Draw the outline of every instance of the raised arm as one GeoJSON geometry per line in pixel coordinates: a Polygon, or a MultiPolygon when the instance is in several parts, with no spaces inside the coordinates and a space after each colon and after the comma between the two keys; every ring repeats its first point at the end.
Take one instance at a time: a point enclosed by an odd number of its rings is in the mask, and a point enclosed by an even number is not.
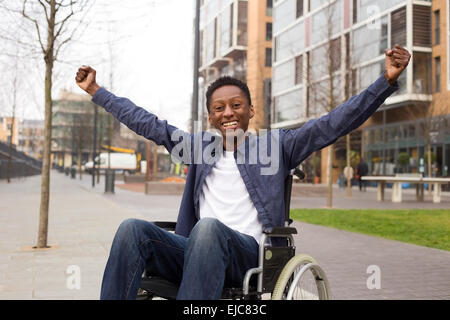
{"type": "Polygon", "coordinates": [[[102,106],[105,110],[113,115],[117,120],[126,125],[129,129],[146,138],[153,141],[159,145],[164,145],[169,152],[181,141],[185,142],[189,147],[192,139],[190,134],[170,125],[164,120],[159,120],[157,116],[140,107],[136,106],[133,102],[126,98],[118,97],[100,86],[96,82],[96,71],[92,68],[88,66],[83,66],[79,68],[75,79],[79,87],[92,96],[92,101],[96,104],[102,106]]]}
{"type": "Polygon", "coordinates": [[[291,130],[281,130],[283,154],[286,164],[289,168],[294,168],[298,165],[312,153],[321,149],[333,143],[340,137],[345,135],[361,126],[383,103],[398,87],[396,82],[398,78],[407,66],[411,56],[407,50],[397,45],[392,49],[386,49],[385,68],[384,75],[380,76],[375,82],[362,92],[337,107],[327,114],[317,119],[313,119],[307,122],[299,129],[291,130]]]}

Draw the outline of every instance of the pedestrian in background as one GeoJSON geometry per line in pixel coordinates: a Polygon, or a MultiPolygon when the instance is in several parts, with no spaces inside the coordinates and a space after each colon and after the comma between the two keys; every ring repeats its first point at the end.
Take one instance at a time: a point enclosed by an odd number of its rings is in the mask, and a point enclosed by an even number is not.
{"type": "Polygon", "coordinates": [[[359,183],[359,188],[361,192],[362,190],[366,191],[366,184],[364,180],[362,180],[362,177],[367,175],[368,173],[368,166],[366,162],[365,162],[363,158],[362,157],[357,167],[357,172],[359,183]]]}

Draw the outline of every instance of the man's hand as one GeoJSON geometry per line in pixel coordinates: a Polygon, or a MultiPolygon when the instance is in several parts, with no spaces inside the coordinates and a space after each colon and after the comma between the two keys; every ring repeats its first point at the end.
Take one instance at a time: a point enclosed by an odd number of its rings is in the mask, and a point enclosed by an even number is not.
{"type": "Polygon", "coordinates": [[[79,68],[75,79],[78,86],[92,96],[93,96],[100,87],[96,82],[96,71],[92,68],[88,66],[83,66],[79,68]]]}
{"type": "Polygon", "coordinates": [[[392,85],[395,83],[400,75],[410,62],[411,54],[406,49],[396,44],[393,49],[386,49],[385,52],[386,57],[385,58],[385,76],[388,82],[392,85]]]}

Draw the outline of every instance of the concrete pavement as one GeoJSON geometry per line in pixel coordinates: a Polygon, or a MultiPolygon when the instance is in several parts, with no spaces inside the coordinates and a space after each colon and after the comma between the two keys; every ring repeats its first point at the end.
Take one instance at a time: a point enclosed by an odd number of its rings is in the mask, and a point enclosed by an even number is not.
{"type": "MultiPolygon", "coordinates": [[[[101,281],[113,236],[120,222],[131,217],[152,220],[175,220],[181,199],[180,195],[146,195],[117,188],[115,195],[105,195],[103,181],[93,190],[89,176],[84,176],[82,180],[75,180],[54,171],[52,172],[49,229],[49,245],[57,245],[53,250],[31,251],[25,248],[36,244],[39,212],[40,176],[14,180],[10,185],[0,180],[0,299],[98,299],[101,281]],[[80,271],[80,289],[74,288],[76,272],[80,271]],[[80,268],[71,269],[72,265],[80,268]]],[[[334,299],[450,299],[450,252],[434,249],[318,226],[295,222],[300,234],[296,236],[297,252],[307,253],[313,256],[325,270],[329,278],[334,299]],[[367,289],[367,280],[372,274],[367,272],[370,266],[378,266],[381,282],[381,289],[367,289]]],[[[325,203],[321,197],[293,198],[293,207],[322,207],[325,203]]],[[[367,206],[376,205],[376,197],[370,202],[369,191],[362,200],[352,201],[367,206]]],[[[336,190],[336,205],[344,201],[336,190]]],[[[442,205],[448,207],[448,199],[444,196],[442,205]]],[[[402,206],[416,206],[408,200],[402,206]]],[[[359,191],[354,189],[355,199],[362,198],[356,196],[359,191]]]]}

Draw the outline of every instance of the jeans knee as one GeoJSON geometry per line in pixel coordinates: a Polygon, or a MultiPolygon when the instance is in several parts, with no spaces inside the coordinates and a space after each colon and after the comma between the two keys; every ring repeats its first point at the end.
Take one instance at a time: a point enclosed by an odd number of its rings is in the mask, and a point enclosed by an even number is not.
{"type": "Polygon", "coordinates": [[[213,241],[219,237],[220,235],[221,228],[223,225],[218,219],[214,218],[201,218],[196,224],[192,230],[190,238],[195,238],[196,240],[207,241],[213,241]]]}
{"type": "Polygon", "coordinates": [[[122,221],[116,233],[116,241],[123,242],[125,241],[136,240],[139,238],[139,234],[141,229],[140,226],[142,225],[142,221],[137,219],[131,218],[122,221]]]}

